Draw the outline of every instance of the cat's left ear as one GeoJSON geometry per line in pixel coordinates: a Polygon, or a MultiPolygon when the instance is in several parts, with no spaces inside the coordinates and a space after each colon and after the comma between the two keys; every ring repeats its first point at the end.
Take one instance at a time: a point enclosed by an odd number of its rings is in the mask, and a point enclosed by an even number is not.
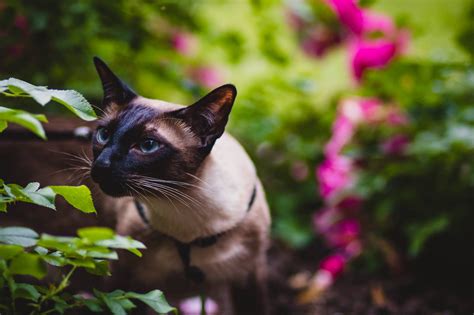
{"type": "Polygon", "coordinates": [[[106,106],[112,103],[119,105],[124,105],[137,96],[137,94],[129,87],[117,76],[111,70],[104,61],[97,57],[94,57],[94,63],[98,74],[101,80],[103,88],[103,105],[106,106]]]}
{"type": "Polygon", "coordinates": [[[210,151],[215,142],[223,133],[235,99],[238,92],[233,84],[227,84],[217,88],[209,93],[194,104],[178,111],[175,115],[179,118],[183,119],[191,128],[192,130],[201,140],[202,147],[210,151]]]}

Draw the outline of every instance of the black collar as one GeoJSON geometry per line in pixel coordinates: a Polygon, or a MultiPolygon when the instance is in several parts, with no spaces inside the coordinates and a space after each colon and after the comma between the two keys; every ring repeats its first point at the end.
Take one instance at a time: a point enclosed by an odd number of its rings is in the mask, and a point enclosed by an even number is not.
{"type": "MultiPolygon", "coordinates": [[[[182,242],[171,236],[160,232],[163,235],[173,240],[176,246],[178,253],[183,264],[186,278],[196,283],[202,283],[205,279],[205,275],[202,270],[195,266],[191,265],[190,256],[191,246],[203,248],[214,245],[219,239],[222,236],[231,230],[231,229],[209,236],[199,237],[189,242],[182,242]]],[[[133,199],[139,215],[145,224],[150,226],[150,222],[146,215],[144,207],[138,200],[133,199]]],[[[247,213],[251,210],[256,198],[257,187],[255,185],[247,206],[247,213]]]]}

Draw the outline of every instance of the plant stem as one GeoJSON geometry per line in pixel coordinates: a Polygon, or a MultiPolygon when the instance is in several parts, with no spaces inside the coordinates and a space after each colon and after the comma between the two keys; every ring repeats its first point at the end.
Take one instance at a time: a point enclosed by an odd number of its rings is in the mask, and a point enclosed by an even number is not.
{"type": "Polygon", "coordinates": [[[206,304],[206,298],[205,294],[201,294],[200,296],[201,304],[201,314],[199,315],[207,315],[205,304],[206,304]]]}
{"type": "Polygon", "coordinates": [[[50,313],[50,309],[49,311],[42,312],[40,313],[43,303],[61,292],[68,286],[70,278],[76,269],[78,267],[74,266],[73,266],[66,276],[64,277],[63,278],[59,285],[51,291],[42,297],[37,305],[36,309],[31,312],[30,315],[40,314],[44,315],[50,313]]]}

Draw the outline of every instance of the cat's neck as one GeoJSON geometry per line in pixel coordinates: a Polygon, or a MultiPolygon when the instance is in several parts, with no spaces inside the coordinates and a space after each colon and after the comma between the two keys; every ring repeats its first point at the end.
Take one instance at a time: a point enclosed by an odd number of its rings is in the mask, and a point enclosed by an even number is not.
{"type": "Polygon", "coordinates": [[[141,200],[146,209],[148,219],[153,228],[184,242],[188,242],[200,237],[216,234],[230,229],[239,223],[246,215],[248,202],[252,195],[257,180],[254,166],[242,147],[230,136],[225,133],[222,138],[217,141],[209,156],[205,159],[198,172],[193,175],[192,186],[183,190],[177,195],[170,194],[166,197],[149,197],[141,200]]]}

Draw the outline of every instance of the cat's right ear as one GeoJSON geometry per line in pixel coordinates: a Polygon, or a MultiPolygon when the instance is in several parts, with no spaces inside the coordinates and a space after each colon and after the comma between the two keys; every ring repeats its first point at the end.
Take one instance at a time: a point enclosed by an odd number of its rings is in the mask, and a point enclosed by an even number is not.
{"type": "Polygon", "coordinates": [[[94,57],[93,59],[98,74],[101,80],[103,88],[103,105],[106,106],[112,103],[119,105],[124,105],[137,96],[137,94],[129,87],[117,76],[111,71],[104,61],[97,57],[94,57]]]}

